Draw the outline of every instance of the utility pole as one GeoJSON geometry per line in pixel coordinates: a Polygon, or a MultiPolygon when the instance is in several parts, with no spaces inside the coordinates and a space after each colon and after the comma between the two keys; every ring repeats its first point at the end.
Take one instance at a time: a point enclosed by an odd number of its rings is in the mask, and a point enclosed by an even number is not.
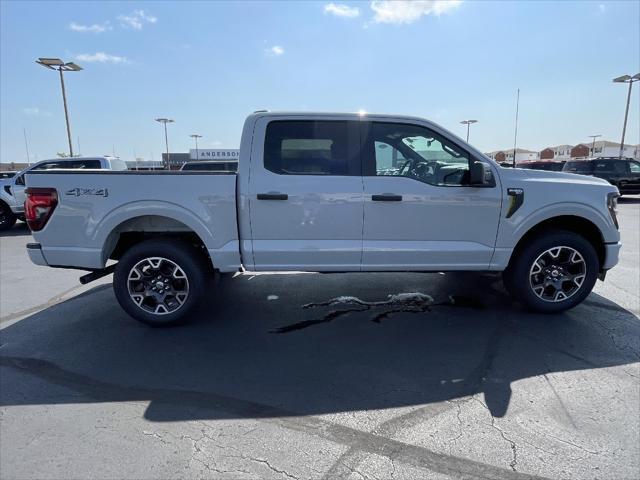
{"type": "Polygon", "coordinates": [[[603,136],[599,134],[600,135],[589,135],[589,137],[593,139],[592,142],[591,156],[594,157],[595,155],[595,146],[596,138],[603,136]]]}
{"type": "Polygon", "coordinates": [[[513,160],[513,166],[515,169],[516,165],[516,157],[517,135],[518,125],[519,103],[519,87],[517,90],[516,115],[515,116],[515,128],[514,139],[513,160]]]}
{"type": "Polygon", "coordinates": [[[466,124],[467,128],[466,141],[468,144],[469,140],[469,135],[470,125],[479,121],[475,120],[465,120],[460,122],[462,124],[466,124]]]}
{"type": "Polygon", "coordinates": [[[169,170],[170,168],[170,158],[168,142],[167,125],[167,123],[173,123],[174,121],[173,119],[165,118],[156,118],[155,120],[158,122],[163,124],[164,126],[165,141],[167,158],[166,169],[169,170]]]}
{"type": "Polygon", "coordinates": [[[202,138],[202,135],[196,134],[191,134],[190,136],[192,139],[193,137],[195,141],[196,153],[196,160],[199,160],[198,140],[198,138],[202,138]]]}
{"type": "Polygon", "coordinates": [[[79,71],[83,68],[72,62],[65,63],[61,59],[55,58],[40,58],[35,62],[49,69],[56,70],[59,72],[62,92],[65,116],[69,150],[69,156],[73,158],[73,150],[69,118],[63,72],[66,71],[79,71]]]}
{"type": "Polygon", "coordinates": [[[640,80],[640,73],[638,73],[633,76],[625,75],[613,79],[613,83],[629,83],[628,93],[627,97],[623,128],[619,154],[619,158],[623,158],[624,148],[624,142],[626,130],[632,87],[633,83],[640,80]]]}

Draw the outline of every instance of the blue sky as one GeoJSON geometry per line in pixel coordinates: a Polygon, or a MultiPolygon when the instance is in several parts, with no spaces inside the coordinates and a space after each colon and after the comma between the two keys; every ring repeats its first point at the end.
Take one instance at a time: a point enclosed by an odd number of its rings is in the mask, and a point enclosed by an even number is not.
{"type": "MultiPolygon", "coordinates": [[[[244,116],[257,109],[283,110],[360,111],[418,115],[434,120],[462,136],[465,131],[459,121],[470,118],[480,120],[471,130],[471,142],[485,151],[512,146],[516,88],[521,88],[518,146],[534,149],[556,144],[588,142],[590,134],[602,134],[604,139],[620,141],[627,86],[611,83],[612,77],[640,72],[640,1],[433,2],[409,3],[363,2],[54,2],[0,1],[0,162],[26,161],[23,128],[27,131],[32,162],[68,150],[58,75],[33,63],[39,57],[58,57],[81,64],[85,70],[65,75],[74,144],[79,136],[82,155],[115,153],[126,159],[159,157],[165,146],[161,126],[152,120],[160,115],[176,119],[168,131],[171,151],[186,151],[193,146],[189,133],[201,133],[201,148],[237,148],[244,116]]],[[[640,82],[635,85],[626,142],[640,143],[640,82]]]]}

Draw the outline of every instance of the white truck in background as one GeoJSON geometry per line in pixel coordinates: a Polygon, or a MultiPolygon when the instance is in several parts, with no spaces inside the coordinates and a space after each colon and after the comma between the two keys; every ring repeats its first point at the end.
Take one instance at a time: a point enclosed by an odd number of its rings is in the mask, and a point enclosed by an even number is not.
{"type": "Polygon", "coordinates": [[[126,163],[118,158],[105,156],[99,157],[74,157],[43,160],[30,165],[10,178],[3,180],[0,184],[2,188],[0,192],[0,231],[9,230],[18,219],[24,220],[25,184],[25,174],[32,171],[47,171],[55,169],[94,169],[123,170],[127,169],[126,163]]]}
{"type": "Polygon", "coordinates": [[[597,279],[616,264],[621,246],[616,217],[617,188],[600,179],[564,173],[503,168],[458,137],[428,120],[403,116],[256,112],[248,117],[243,128],[237,173],[205,172],[27,171],[26,216],[36,242],[27,246],[30,259],[39,265],[89,270],[86,282],[114,271],[113,285],[118,302],[132,317],[151,325],[167,325],[185,320],[205,294],[205,275],[213,269],[221,272],[262,271],[374,272],[379,271],[446,271],[457,270],[502,272],[508,290],[530,308],[544,312],[557,312],[576,306],[590,293],[597,279]],[[118,263],[106,267],[111,258],[118,263]]]}

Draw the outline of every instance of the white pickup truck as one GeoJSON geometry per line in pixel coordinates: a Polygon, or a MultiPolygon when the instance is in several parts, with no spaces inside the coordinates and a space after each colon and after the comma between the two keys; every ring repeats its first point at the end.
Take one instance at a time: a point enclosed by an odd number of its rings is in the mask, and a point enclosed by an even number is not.
{"type": "Polygon", "coordinates": [[[206,172],[31,171],[27,175],[26,216],[36,242],[26,246],[31,260],[39,265],[90,270],[81,280],[88,281],[114,271],[113,286],[120,305],[134,318],[152,325],[168,325],[184,320],[205,294],[206,275],[214,269],[220,272],[260,271],[376,272],[383,271],[502,271],[507,289],[524,304],[541,312],[558,312],[577,305],[591,292],[596,280],[617,263],[621,246],[616,217],[618,189],[602,179],[563,173],[503,168],[458,137],[430,121],[406,116],[256,112],[248,117],[243,128],[238,173],[206,172]]]}

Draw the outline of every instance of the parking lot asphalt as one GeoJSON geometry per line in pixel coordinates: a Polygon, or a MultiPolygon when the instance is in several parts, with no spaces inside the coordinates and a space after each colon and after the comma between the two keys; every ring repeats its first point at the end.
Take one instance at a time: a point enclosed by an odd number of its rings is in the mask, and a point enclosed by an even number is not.
{"type": "Polygon", "coordinates": [[[211,283],[211,295],[190,324],[179,328],[151,329],[132,320],[118,307],[108,278],[81,288],[76,280],[81,273],[31,265],[23,247],[32,238],[22,224],[0,238],[0,478],[7,478],[380,478],[519,478],[632,479],[640,477],[640,198],[621,199],[619,211],[623,246],[620,262],[582,305],[560,315],[542,315],[529,312],[511,301],[497,275],[461,273],[397,274],[245,274],[211,283]],[[324,305],[337,296],[354,296],[369,302],[382,302],[401,292],[430,295],[437,305],[427,308],[416,295],[378,306],[344,302],[324,305]],[[396,311],[410,304],[418,312],[396,311]]]}

